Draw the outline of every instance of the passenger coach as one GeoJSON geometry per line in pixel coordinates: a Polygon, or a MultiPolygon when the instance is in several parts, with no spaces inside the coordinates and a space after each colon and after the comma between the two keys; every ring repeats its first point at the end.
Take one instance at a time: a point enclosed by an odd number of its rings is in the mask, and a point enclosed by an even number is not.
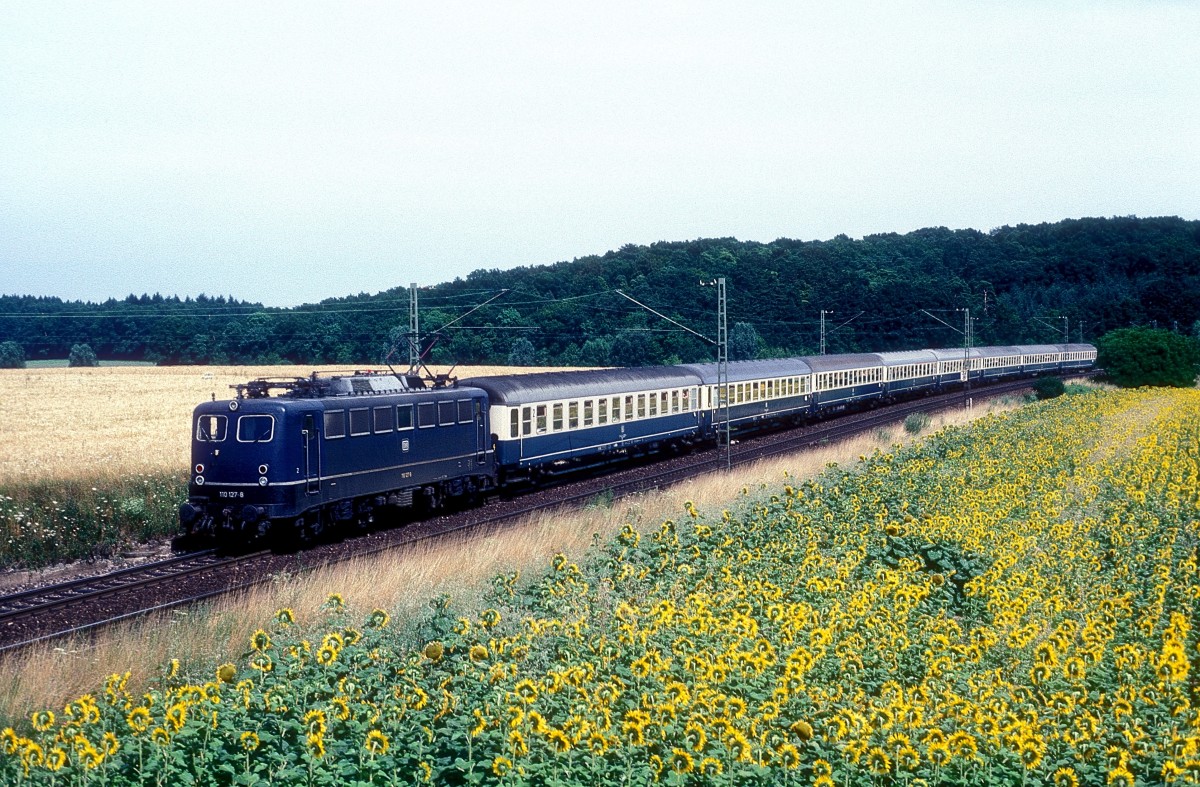
{"type": "Polygon", "coordinates": [[[629,454],[652,452],[670,445],[690,444],[700,437],[700,378],[683,367],[649,367],[571,372],[550,372],[465,379],[460,384],[485,390],[490,400],[489,412],[498,465],[505,480],[560,470],[582,463],[592,464],[629,454]]]}

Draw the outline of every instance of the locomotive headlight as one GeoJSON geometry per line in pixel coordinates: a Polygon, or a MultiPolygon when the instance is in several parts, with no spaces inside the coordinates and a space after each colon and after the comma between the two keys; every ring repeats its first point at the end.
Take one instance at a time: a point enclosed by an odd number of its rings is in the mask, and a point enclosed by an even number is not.
{"type": "Polygon", "coordinates": [[[259,485],[264,487],[268,485],[268,480],[266,476],[261,476],[258,480],[259,485]]]}
{"type": "Polygon", "coordinates": [[[203,473],[204,471],[204,465],[202,464],[197,464],[195,467],[195,473],[199,475],[203,473]]]}
{"type": "Polygon", "coordinates": [[[258,468],[258,472],[263,476],[267,475],[268,469],[268,464],[262,464],[258,468]]]}
{"type": "Polygon", "coordinates": [[[205,481],[204,477],[202,475],[198,475],[195,479],[196,485],[200,486],[204,485],[205,481]]]}

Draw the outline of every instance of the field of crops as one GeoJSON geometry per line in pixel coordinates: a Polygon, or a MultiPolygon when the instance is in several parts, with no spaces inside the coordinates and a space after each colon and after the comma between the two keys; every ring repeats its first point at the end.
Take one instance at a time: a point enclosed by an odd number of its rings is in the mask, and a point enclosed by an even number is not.
{"type": "Polygon", "coordinates": [[[543,576],[497,576],[485,609],[461,609],[439,598],[419,630],[399,630],[382,608],[364,619],[350,619],[337,595],[325,602],[323,627],[301,629],[285,609],[246,640],[244,656],[201,675],[177,674],[172,664],[149,692],[131,693],[122,674],[63,708],[47,709],[0,735],[0,779],[5,783],[313,783],[561,784],[740,783],[752,780],[821,785],[936,784],[1138,784],[1200,781],[1200,699],[1196,690],[1200,457],[1200,392],[1081,393],[946,431],[915,447],[875,453],[850,471],[834,468],[815,481],[749,491],[726,511],[685,509],[649,533],[628,528],[578,564],[558,556],[543,576]]]}

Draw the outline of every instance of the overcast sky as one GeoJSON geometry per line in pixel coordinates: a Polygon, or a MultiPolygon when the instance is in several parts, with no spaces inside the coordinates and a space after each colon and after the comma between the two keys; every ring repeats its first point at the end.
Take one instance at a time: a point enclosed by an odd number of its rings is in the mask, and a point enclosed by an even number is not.
{"type": "Polygon", "coordinates": [[[136,293],[227,295],[284,306],[410,283],[433,284],[479,269],[550,263],[639,243],[707,237],[826,239],[937,226],[987,228],[1084,216],[1165,215],[1200,218],[1200,4],[1188,1],[804,2],[294,2],[15,2],[0,7],[0,292],[96,300],[136,293]]]}

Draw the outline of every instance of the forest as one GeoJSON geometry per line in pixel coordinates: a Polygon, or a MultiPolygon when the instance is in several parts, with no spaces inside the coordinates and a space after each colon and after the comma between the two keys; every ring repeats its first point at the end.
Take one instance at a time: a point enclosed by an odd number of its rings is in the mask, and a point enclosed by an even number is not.
{"type": "MultiPolygon", "coordinates": [[[[1109,330],[1133,326],[1158,327],[1193,335],[1200,326],[1200,222],[1173,217],[1112,217],[1001,227],[987,231],[932,228],[906,233],[812,241],[781,239],[766,243],[717,238],[635,245],[568,261],[503,270],[484,270],[418,290],[422,342],[434,364],[635,365],[714,360],[718,277],[726,278],[731,358],[769,357],[819,352],[822,310],[829,353],[963,346],[964,309],[970,309],[973,344],[1009,344],[1093,340],[1109,330]]],[[[408,365],[409,283],[377,294],[338,297],[286,310],[220,296],[132,295],[98,304],[13,294],[0,297],[0,344],[29,360],[66,358],[75,346],[86,344],[100,360],[144,360],[162,364],[324,363],[408,365]]]]}

